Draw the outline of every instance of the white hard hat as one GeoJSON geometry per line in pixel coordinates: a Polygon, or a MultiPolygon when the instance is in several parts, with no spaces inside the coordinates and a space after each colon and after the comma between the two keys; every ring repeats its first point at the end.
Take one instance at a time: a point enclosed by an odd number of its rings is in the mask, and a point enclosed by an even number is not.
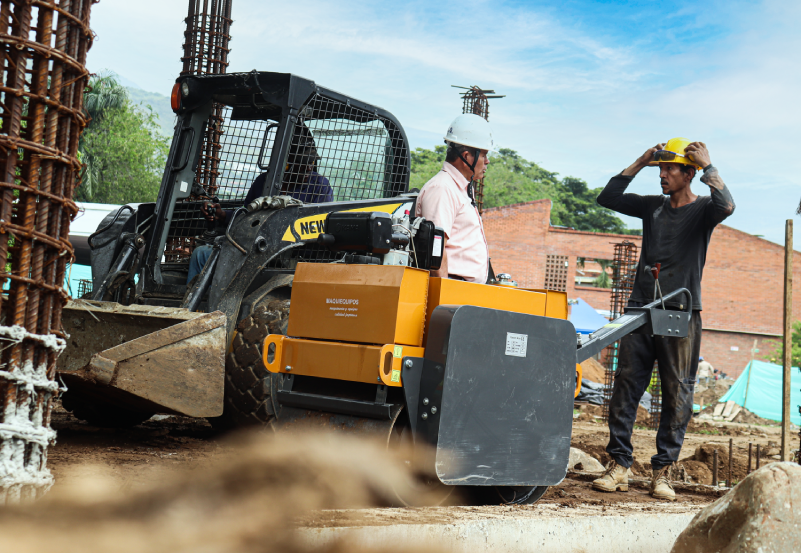
{"type": "Polygon", "coordinates": [[[495,152],[496,148],[493,138],[492,130],[488,122],[479,115],[471,114],[464,114],[458,116],[451,124],[444,139],[447,142],[462,145],[468,147],[495,152]]]}

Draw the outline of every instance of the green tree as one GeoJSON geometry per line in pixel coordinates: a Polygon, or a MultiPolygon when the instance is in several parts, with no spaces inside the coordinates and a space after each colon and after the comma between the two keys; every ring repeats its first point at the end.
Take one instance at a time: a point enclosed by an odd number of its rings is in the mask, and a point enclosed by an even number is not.
{"type": "Polygon", "coordinates": [[[84,178],[90,170],[94,174],[76,189],[76,197],[79,201],[118,204],[155,201],[157,196],[169,146],[169,139],[159,134],[157,116],[149,109],[145,110],[132,106],[127,100],[123,107],[107,110],[100,124],[87,126],[82,137],[82,160],[88,167],[84,172],[84,178]]]}
{"type": "MultiPolygon", "coordinates": [[[[801,321],[795,321],[792,325],[791,347],[792,351],[791,355],[793,367],[801,367],[801,321]]],[[[773,351],[768,354],[768,359],[773,363],[782,364],[784,356],[783,343],[780,341],[769,340],[768,344],[773,347],[773,351]]]]}
{"type": "Polygon", "coordinates": [[[129,95],[126,88],[118,83],[117,76],[113,73],[108,71],[104,71],[99,74],[91,77],[87,88],[84,94],[84,110],[94,123],[99,123],[108,110],[118,109],[122,108],[129,99],[129,95]]]}
{"type": "Polygon", "coordinates": [[[430,150],[422,148],[417,148],[411,152],[411,169],[409,189],[422,189],[423,185],[442,169],[442,165],[445,159],[446,148],[443,144],[439,146],[435,146],[434,150],[430,150]]]}
{"type": "Polygon", "coordinates": [[[85,114],[91,118],[80,139],[79,154],[83,167],[81,183],[76,190],[75,196],[78,201],[119,204],[154,201],[158,192],[170,141],[159,132],[158,117],[149,106],[134,105],[129,99],[126,89],[118,83],[113,73],[106,72],[91,78],[84,99],[85,114]]]}
{"type": "Polygon", "coordinates": [[[597,204],[596,198],[601,192],[601,188],[590,189],[584,180],[572,177],[565,177],[559,183],[559,200],[563,208],[553,218],[558,224],[579,230],[623,234],[640,234],[642,231],[630,231],[623,222],[617,217],[613,211],[597,204]]]}
{"type": "MultiPolygon", "coordinates": [[[[558,178],[558,174],[546,170],[535,163],[522,158],[515,150],[501,149],[497,154],[492,156],[485,177],[484,206],[489,208],[541,199],[552,200],[551,224],[589,231],[625,234],[641,234],[641,230],[630,230],[612,211],[597,204],[596,199],[601,189],[590,189],[585,181],[572,177],[558,178]]],[[[441,169],[446,153],[446,146],[437,146],[432,150],[417,148],[411,155],[412,160],[410,188],[420,188],[441,169]]]]}

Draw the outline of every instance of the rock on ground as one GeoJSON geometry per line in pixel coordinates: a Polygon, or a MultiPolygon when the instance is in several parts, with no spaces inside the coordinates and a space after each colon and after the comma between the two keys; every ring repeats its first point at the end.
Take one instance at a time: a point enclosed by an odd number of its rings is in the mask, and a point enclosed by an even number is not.
{"type": "Polygon", "coordinates": [[[785,462],[769,464],[748,476],[729,493],[702,510],[676,540],[671,552],[676,553],[708,552],[712,551],[724,553],[777,553],[801,551],[801,467],[793,463],[785,462]]]}
{"type": "Polygon", "coordinates": [[[589,454],[579,449],[570,447],[570,451],[568,469],[570,471],[603,472],[605,467],[595,458],[589,454]]]}

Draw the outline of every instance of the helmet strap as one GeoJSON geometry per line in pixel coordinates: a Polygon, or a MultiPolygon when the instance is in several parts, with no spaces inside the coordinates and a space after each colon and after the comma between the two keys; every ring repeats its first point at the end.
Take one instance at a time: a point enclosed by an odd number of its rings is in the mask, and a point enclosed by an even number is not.
{"type": "Polygon", "coordinates": [[[459,158],[471,169],[472,176],[468,185],[467,191],[470,198],[473,206],[476,206],[474,194],[474,188],[473,184],[475,176],[475,167],[477,163],[478,159],[480,155],[480,149],[476,148],[474,151],[474,159],[472,164],[467,161],[464,156],[464,152],[459,152],[459,158]]]}

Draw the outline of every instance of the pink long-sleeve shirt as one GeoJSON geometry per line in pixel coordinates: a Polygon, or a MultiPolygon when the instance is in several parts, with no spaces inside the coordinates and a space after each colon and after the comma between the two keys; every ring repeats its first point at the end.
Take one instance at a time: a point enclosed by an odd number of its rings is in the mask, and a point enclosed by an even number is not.
{"type": "Polygon", "coordinates": [[[487,283],[489,262],[488,247],[481,218],[477,209],[473,204],[467,192],[469,182],[451,163],[443,162],[443,169],[425,184],[421,191],[416,204],[416,215],[424,217],[443,229],[448,239],[445,249],[449,274],[459,276],[470,282],[487,283]]]}

